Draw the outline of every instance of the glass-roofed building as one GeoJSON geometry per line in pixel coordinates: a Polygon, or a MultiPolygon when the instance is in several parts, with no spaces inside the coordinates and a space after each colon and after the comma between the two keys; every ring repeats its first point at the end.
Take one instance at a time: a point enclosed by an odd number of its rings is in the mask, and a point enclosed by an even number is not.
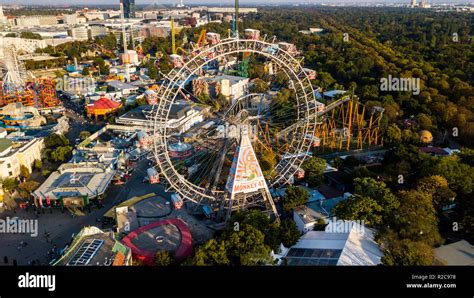
{"type": "Polygon", "coordinates": [[[328,232],[328,228],[324,231],[310,231],[303,235],[296,244],[286,251],[284,255],[279,257],[282,258],[281,264],[292,266],[343,266],[360,265],[364,266],[377,265],[381,263],[381,258],[383,255],[378,245],[374,240],[374,232],[373,230],[350,221],[339,221],[347,224],[347,232],[328,232]]]}

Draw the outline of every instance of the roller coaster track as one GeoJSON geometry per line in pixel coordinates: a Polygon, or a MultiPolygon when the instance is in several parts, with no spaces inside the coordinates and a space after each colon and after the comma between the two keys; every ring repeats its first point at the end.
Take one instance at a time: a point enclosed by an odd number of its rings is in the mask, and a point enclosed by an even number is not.
{"type": "MultiPolygon", "coordinates": [[[[351,96],[345,96],[331,103],[325,107],[324,111],[320,112],[315,112],[314,114],[310,115],[310,119],[318,118],[323,115],[326,114],[335,108],[351,100],[351,96]]],[[[283,137],[287,135],[298,127],[305,124],[304,123],[307,121],[298,121],[291,125],[280,131],[278,135],[279,138],[283,137]]]]}

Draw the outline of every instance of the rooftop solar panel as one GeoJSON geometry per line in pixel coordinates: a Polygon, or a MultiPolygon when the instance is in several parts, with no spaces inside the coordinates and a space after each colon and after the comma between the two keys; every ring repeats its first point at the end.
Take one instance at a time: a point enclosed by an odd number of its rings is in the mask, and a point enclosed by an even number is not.
{"type": "Polygon", "coordinates": [[[337,265],[340,256],[343,250],[339,249],[309,249],[295,248],[291,248],[286,255],[287,265],[294,266],[318,266],[337,265]]]}
{"type": "Polygon", "coordinates": [[[103,240],[99,239],[86,239],[82,244],[80,247],[74,254],[67,264],[67,265],[74,266],[84,266],[88,264],[98,251],[104,242],[103,240]]]}

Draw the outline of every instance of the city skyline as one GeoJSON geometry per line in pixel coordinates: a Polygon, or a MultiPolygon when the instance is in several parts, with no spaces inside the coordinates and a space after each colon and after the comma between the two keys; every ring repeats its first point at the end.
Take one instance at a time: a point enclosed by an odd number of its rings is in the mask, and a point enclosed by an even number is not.
{"type": "MultiPolygon", "coordinates": [[[[272,0],[265,1],[259,0],[241,0],[239,5],[270,5],[313,4],[354,4],[358,3],[362,4],[366,3],[395,4],[410,4],[410,0],[366,0],[362,1],[346,0],[308,0],[304,1],[272,0]]],[[[68,1],[64,0],[5,0],[0,1],[0,5],[85,5],[110,5],[119,4],[119,0],[106,0],[102,1],[92,0],[72,0],[68,1]]],[[[224,0],[220,1],[208,0],[193,0],[191,1],[183,1],[187,5],[200,5],[204,4],[211,5],[233,5],[235,0],[224,0]]],[[[180,2],[177,0],[141,0],[136,2],[136,6],[153,4],[164,5],[172,5],[180,2]]],[[[474,0],[430,0],[429,3],[436,4],[456,4],[461,3],[466,4],[470,4],[474,3],[474,0]]]]}

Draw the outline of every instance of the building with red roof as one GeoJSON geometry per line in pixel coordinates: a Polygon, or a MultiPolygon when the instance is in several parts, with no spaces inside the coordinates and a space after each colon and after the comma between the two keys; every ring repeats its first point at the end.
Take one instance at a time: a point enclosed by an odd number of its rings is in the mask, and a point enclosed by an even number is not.
{"type": "Polygon", "coordinates": [[[105,118],[107,115],[112,114],[116,112],[122,107],[122,103],[117,102],[110,99],[106,97],[102,97],[91,104],[90,104],[86,106],[87,115],[89,118],[94,117],[97,119],[99,116],[103,116],[105,118]]]}

